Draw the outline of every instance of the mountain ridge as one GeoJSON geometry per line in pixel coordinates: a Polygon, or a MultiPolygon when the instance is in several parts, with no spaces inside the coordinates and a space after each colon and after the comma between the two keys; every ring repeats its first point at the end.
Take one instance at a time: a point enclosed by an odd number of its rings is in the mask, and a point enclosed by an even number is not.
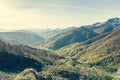
{"type": "Polygon", "coordinates": [[[43,40],[43,38],[35,34],[29,32],[25,32],[15,31],[13,32],[0,32],[0,39],[1,39],[5,41],[9,42],[13,44],[17,44],[30,45],[35,44],[33,43],[39,42],[43,40]]]}
{"type": "MultiPolygon", "coordinates": [[[[76,43],[65,47],[60,50],[58,50],[61,56],[63,54],[64,56],[65,54],[67,58],[68,56],[73,57],[71,58],[76,59],[82,63],[86,63],[84,64],[88,63],[88,64],[90,63],[92,65],[94,63],[94,65],[99,65],[99,64],[103,65],[107,59],[109,61],[111,58],[113,61],[110,62],[114,62],[113,58],[116,60],[117,58],[118,60],[118,61],[115,63],[109,63],[110,66],[114,66],[115,68],[115,65],[116,65],[116,68],[120,68],[117,66],[118,64],[116,64],[118,62],[119,63],[120,66],[119,59],[120,56],[119,51],[120,53],[119,48],[120,41],[119,43],[120,37],[120,28],[117,28],[104,37],[100,38],[102,39],[94,40],[96,41],[89,44],[84,44],[84,41],[83,44],[79,43],[76,43]],[[99,61],[102,61],[103,59],[103,63],[102,62],[100,63],[99,61]],[[113,65],[111,64],[115,64],[114,65],[113,65]],[[95,64],[94,62],[95,61],[95,64]]],[[[105,65],[108,66],[106,65],[107,63],[107,61],[106,63],[105,65]]]]}
{"type": "Polygon", "coordinates": [[[103,23],[99,23],[99,22],[92,25],[84,26],[80,26],[82,27],[72,29],[67,31],[63,33],[61,33],[52,38],[46,40],[36,45],[39,47],[40,46],[50,49],[57,50],[63,47],[73,43],[86,41],[87,40],[101,34],[113,31],[115,28],[120,27],[120,18],[111,18],[113,19],[108,19],[107,21],[103,23]]]}
{"type": "Polygon", "coordinates": [[[53,65],[53,63],[54,61],[59,59],[62,58],[55,54],[46,50],[39,49],[39,50],[35,48],[29,47],[31,46],[17,45],[12,45],[1,40],[0,41],[0,62],[1,66],[0,64],[0,69],[4,71],[4,70],[7,71],[12,71],[17,72],[15,71],[20,71],[26,68],[33,68],[39,71],[41,70],[43,66],[48,65],[53,65]]]}

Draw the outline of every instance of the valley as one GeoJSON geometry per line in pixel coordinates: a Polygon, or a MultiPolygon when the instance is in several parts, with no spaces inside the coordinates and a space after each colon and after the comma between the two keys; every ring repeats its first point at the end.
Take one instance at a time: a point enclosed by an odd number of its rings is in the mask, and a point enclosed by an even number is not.
{"type": "Polygon", "coordinates": [[[5,80],[120,80],[120,18],[112,18],[110,19],[109,19],[104,22],[100,22],[89,25],[77,27],[70,27],[62,29],[51,29],[41,30],[37,29],[33,30],[20,30],[5,32],[0,32],[0,79],[5,80]]]}

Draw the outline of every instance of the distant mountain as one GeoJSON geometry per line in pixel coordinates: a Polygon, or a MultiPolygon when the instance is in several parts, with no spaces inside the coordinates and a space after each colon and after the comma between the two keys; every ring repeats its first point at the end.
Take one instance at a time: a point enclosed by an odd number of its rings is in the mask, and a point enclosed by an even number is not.
{"type": "Polygon", "coordinates": [[[57,55],[53,54],[53,53],[46,50],[41,50],[43,49],[37,50],[36,48],[28,47],[30,46],[16,45],[12,45],[3,41],[0,40],[0,71],[9,72],[18,72],[23,70],[27,68],[33,68],[39,71],[44,67],[42,66],[49,65],[53,65],[53,62],[56,61],[56,60],[62,58],[57,55]]]}
{"type": "Polygon", "coordinates": [[[92,25],[84,26],[83,27],[89,28],[93,30],[94,32],[99,33],[104,33],[109,32],[116,28],[120,26],[120,18],[114,18],[107,20],[107,21],[102,23],[98,22],[92,25]]]}
{"type": "Polygon", "coordinates": [[[33,44],[37,42],[39,42],[43,40],[43,38],[35,34],[30,32],[27,32],[23,31],[25,32],[19,31],[15,31],[11,32],[0,32],[0,39],[4,40],[5,41],[9,42],[13,44],[20,44],[29,45],[33,44]]]}
{"type": "Polygon", "coordinates": [[[52,38],[49,39],[37,45],[39,46],[39,45],[46,48],[57,50],[67,45],[78,42],[82,42],[94,37],[100,34],[106,33],[111,31],[120,26],[120,19],[118,18],[113,18],[111,19],[110,19],[103,23],[98,22],[92,25],[84,26],[79,27],[81,28],[74,28],[67,31],[61,33],[52,38]]]}
{"type": "Polygon", "coordinates": [[[59,29],[60,28],[52,29],[31,29],[26,31],[29,31],[38,35],[44,38],[44,39],[48,39],[53,37],[57,35],[58,34],[68,31],[77,27],[67,27],[69,28],[59,29]]]}
{"type": "Polygon", "coordinates": [[[48,39],[48,40],[44,42],[42,46],[47,48],[56,50],[61,48],[67,45],[77,42],[81,42],[91,38],[97,36],[97,33],[93,32],[92,30],[87,28],[81,27],[82,28],[77,28],[67,31],[63,33],[59,34],[56,36],[50,39],[48,39]]]}

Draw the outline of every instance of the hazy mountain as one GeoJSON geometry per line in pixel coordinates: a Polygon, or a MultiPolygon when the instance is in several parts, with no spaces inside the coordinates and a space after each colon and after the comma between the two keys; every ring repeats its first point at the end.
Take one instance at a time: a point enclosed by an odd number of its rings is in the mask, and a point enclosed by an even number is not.
{"type": "Polygon", "coordinates": [[[107,22],[101,23],[99,22],[92,25],[84,26],[83,26],[79,28],[75,28],[64,32],[59,34],[54,37],[43,42],[37,45],[39,46],[39,45],[46,48],[53,49],[55,50],[60,49],[60,48],[73,43],[78,42],[82,42],[91,38],[95,37],[96,35],[106,33],[111,31],[118,27],[119,27],[120,23],[120,19],[118,18],[113,18],[106,21],[107,22]]]}
{"type": "Polygon", "coordinates": [[[43,38],[35,34],[30,32],[27,32],[23,31],[25,32],[19,31],[15,31],[11,32],[0,32],[0,39],[4,40],[5,41],[9,42],[13,44],[20,44],[29,45],[39,42],[43,40],[43,38]]]}
{"type": "Polygon", "coordinates": [[[81,27],[82,28],[77,28],[67,31],[63,33],[59,34],[56,36],[50,39],[46,40],[42,46],[50,49],[54,49],[55,50],[60,49],[60,48],[73,43],[77,42],[81,42],[91,38],[97,35],[98,34],[94,32],[90,29],[81,27]]]}
{"type": "Polygon", "coordinates": [[[70,30],[75,28],[77,27],[67,27],[69,28],[59,29],[60,28],[52,29],[31,29],[26,31],[29,31],[38,35],[46,39],[52,38],[52,37],[56,36],[56,35],[70,30]]]}

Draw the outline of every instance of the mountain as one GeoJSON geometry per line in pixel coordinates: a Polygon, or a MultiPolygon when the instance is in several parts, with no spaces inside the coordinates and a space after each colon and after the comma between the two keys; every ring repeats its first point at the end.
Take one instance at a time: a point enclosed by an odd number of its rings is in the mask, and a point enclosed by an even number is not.
{"type": "Polygon", "coordinates": [[[35,77],[36,75],[43,79],[44,80],[119,80],[120,58],[120,51],[119,47],[120,43],[120,28],[117,28],[111,32],[99,35],[95,37],[85,41],[86,42],[80,42],[72,44],[62,48],[55,53],[58,53],[60,55],[65,56],[65,58],[61,60],[55,61],[56,65],[47,67],[39,73],[36,73],[38,72],[32,70],[32,71],[28,69],[19,74],[16,78],[22,78],[22,79],[26,77],[27,78],[33,78],[37,80],[39,80],[38,77],[35,77]],[[25,74],[27,75],[24,75],[25,74]],[[29,76],[30,75],[32,76],[29,76]]]}
{"type": "Polygon", "coordinates": [[[74,28],[66,31],[59,34],[54,37],[48,39],[42,42],[37,45],[39,47],[41,46],[47,48],[55,50],[57,50],[67,45],[78,42],[82,42],[94,37],[100,34],[101,34],[105,33],[110,32],[116,28],[120,26],[120,19],[118,18],[114,18],[110,19],[103,23],[98,22],[92,25],[84,26],[79,27],[81,28],[74,28]]]}
{"type": "Polygon", "coordinates": [[[109,32],[116,28],[120,26],[120,18],[114,18],[107,20],[107,21],[102,23],[98,22],[92,25],[84,26],[83,27],[89,28],[93,30],[94,32],[99,33],[104,33],[109,32]]]}
{"type": "MultiPolygon", "coordinates": [[[[80,42],[69,45],[62,48],[56,51],[56,53],[60,55],[65,57],[67,59],[62,61],[61,61],[60,65],[63,71],[63,66],[67,68],[65,70],[71,71],[72,70],[77,72],[77,74],[80,74],[85,77],[83,78],[86,80],[86,79],[91,80],[99,80],[97,79],[104,80],[118,80],[120,79],[119,75],[120,76],[119,72],[120,68],[120,35],[120,28],[116,28],[111,32],[102,34],[90,39],[85,41],[86,42],[80,42]]],[[[58,71],[60,68],[60,67],[56,70],[58,71]]],[[[78,77],[81,79],[82,79],[82,77],[78,77]]],[[[75,79],[75,78],[73,79],[78,80],[80,79],[75,79]]]]}
{"type": "Polygon", "coordinates": [[[59,34],[56,36],[52,38],[47,40],[48,41],[42,42],[44,44],[42,46],[47,48],[56,50],[61,48],[67,45],[77,42],[81,42],[91,38],[97,36],[97,33],[93,32],[92,30],[87,28],[82,27],[80,28],[76,28],[63,33],[59,34]]]}
{"type": "Polygon", "coordinates": [[[48,39],[41,43],[41,49],[31,48],[33,47],[22,45],[14,45],[4,41],[0,40],[0,79],[7,80],[120,80],[120,26],[118,25],[119,21],[117,18],[113,18],[115,19],[110,19],[104,23],[98,23],[100,22],[93,24],[94,26],[84,26],[79,28],[75,28],[58,34],[52,38],[52,37],[48,39]],[[113,24],[112,29],[110,28],[109,23],[111,26],[111,22],[113,24]],[[44,49],[44,47],[51,48],[48,50],[49,49],[44,49]],[[109,24],[106,26],[99,26],[105,24],[103,25],[109,24]],[[100,27],[95,27],[97,25],[100,27]],[[49,50],[51,49],[56,49],[54,50],[49,50]],[[100,30],[95,30],[98,29],[100,30]]]}
{"type": "Polygon", "coordinates": [[[59,55],[53,54],[53,53],[46,50],[41,50],[43,49],[37,50],[36,48],[28,47],[30,46],[16,45],[12,45],[6,42],[0,40],[0,69],[1,71],[10,72],[18,72],[23,70],[27,68],[33,68],[39,71],[41,70],[43,66],[48,65],[52,65],[54,61],[55,61],[61,58],[62,57],[57,56],[59,55]]]}
{"type": "Polygon", "coordinates": [[[0,39],[5,40],[3,41],[9,42],[13,44],[20,44],[29,45],[39,42],[43,40],[43,38],[33,33],[29,32],[24,32],[20,31],[22,32],[18,31],[15,31],[11,32],[0,32],[0,39]]]}
{"type": "Polygon", "coordinates": [[[77,27],[67,27],[69,28],[59,29],[60,28],[52,29],[31,29],[26,31],[28,31],[36,34],[44,38],[44,39],[48,39],[53,37],[57,35],[58,34],[68,31],[77,27]]]}
{"type": "MultiPolygon", "coordinates": [[[[75,61],[81,63],[79,64],[86,65],[92,67],[102,67],[102,69],[108,72],[115,72],[120,69],[120,46],[119,48],[120,42],[120,28],[117,28],[111,32],[107,33],[107,35],[104,34],[104,36],[102,35],[104,37],[102,37],[99,35],[96,37],[90,40],[88,40],[84,42],[80,43],[76,43],[65,47],[59,50],[58,51],[59,54],[63,56],[66,56],[66,58],[70,58],[75,61]]],[[[75,64],[74,62],[73,64],[75,64]]]]}

